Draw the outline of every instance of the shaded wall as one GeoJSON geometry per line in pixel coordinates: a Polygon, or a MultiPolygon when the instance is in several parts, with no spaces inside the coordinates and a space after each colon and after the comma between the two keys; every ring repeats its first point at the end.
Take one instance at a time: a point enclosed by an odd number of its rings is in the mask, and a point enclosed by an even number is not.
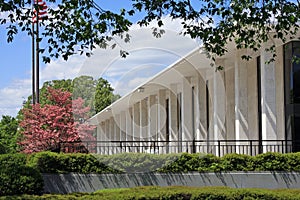
{"type": "Polygon", "coordinates": [[[97,190],[111,188],[125,188],[141,186],[149,186],[153,185],[162,186],[180,185],[189,186],[195,186],[199,187],[204,186],[226,186],[234,188],[267,188],[271,189],[282,188],[300,188],[300,173],[286,172],[241,172],[219,173],[200,173],[194,172],[192,173],[143,173],[121,174],[79,174],[75,173],[65,174],[43,174],[44,184],[45,182],[44,193],[60,193],[62,194],[76,192],[93,192],[97,190]]]}

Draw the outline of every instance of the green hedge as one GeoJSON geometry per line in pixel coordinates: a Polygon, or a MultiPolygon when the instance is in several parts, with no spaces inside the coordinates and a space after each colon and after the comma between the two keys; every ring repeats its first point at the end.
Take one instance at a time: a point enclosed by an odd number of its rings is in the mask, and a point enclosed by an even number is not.
{"type": "Polygon", "coordinates": [[[42,199],[55,200],[62,199],[71,200],[83,200],[87,199],[92,200],[134,200],[132,199],[139,200],[155,200],[159,199],[170,200],[179,199],[190,200],[188,199],[198,200],[202,199],[213,200],[219,199],[220,200],[231,200],[235,199],[246,200],[252,200],[256,199],[263,200],[285,200],[300,199],[300,189],[267,190],[269,189],[235,189],[224,187],[206,187],[202,188],[179,186],[164,187],[152,186],[146,187],[127,188],[119,189],[110,189],[98,191],[90,194],[81,193],[62,195],[51,195],[49,194],[41,196],[24,195],[20,196],[10,197],[0,197],[1,200],[15,199],[32,200],[42,199]]]}
{"type": "Polygon", "coordinates": [[[278,154],[280,153],[267,153],[254,156],[235,154],[228,154],[221,158],[210,154],[187,154],[189,153],[159,155],[139,153],[126,153],[107,156],[108,155],[76,154],[61,154],[50,152],[42,152],[29,155],[21,154],[6,154],[0,155],[0,196],[15,194],[41,194],[43,189],[43,182],[41,173],[67,173],[71,172],[84,173],[122,173],[145,172],[163,172],[167,173],[174,172],[187,172],[191,171],[204,172],[235,171],[300,171],[300,153],[278,154]]]}
{"type": "Polygon", "coordinates": [[[99,161],[96,157],[91,154],[74,153],[70,154],[60,154],[52,152],[41,152],[29,155],[28,160],[28,165],[29,165],[37,169],[42,173],[66,173],[70,172],[87,173],[116,173],[116,170],[107,166],[99,161]]]}
{"type": "Polygon", "coordinates": [[[4,154],[0,156],[0,196],[4,195],[21,194],[41,194],[43,190],[43,180],[41,175],[38,170],[33,167],[26,165],[26,156],[23,154],[4,154]]]}
{"type": "Polygon", "coordinates": [[[76,154],[61,154],[50,152],[42,152],[33,154],[28,157],[28,165],[38,169],[41,173],[66,173],[70,172],[85,173],[122,173],[145,172],[187,172],[191,171],[204,172],[235,171],[300,171],[300,153],[278,154],[280,153],[268,153],[252,156],[237,154],[228,154],[223,157],[217,157],[211,154],[190,154],[186,153],[178,154],[171,154],[159,155],[140,153],[127,153],[112,155],[108,155],[76,154]]]}

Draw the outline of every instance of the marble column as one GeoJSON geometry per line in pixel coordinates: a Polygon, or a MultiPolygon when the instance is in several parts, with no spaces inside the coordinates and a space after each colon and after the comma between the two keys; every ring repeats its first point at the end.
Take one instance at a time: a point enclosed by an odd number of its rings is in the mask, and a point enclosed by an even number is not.
{"type": "Polygon", "coordinates": [[[115,154],[116,150],[115,145],[116,147],[115,138],[115,124],[114,119],[112,116],[109,120],[109,134],[108,138],[110,142],[109,143],[109,150],[110,154],[115,154]]]}
{"type": "MultiPolygon", "coordinates": [[[[242,55],[247,52],[243,51],[238,51],[235,61],[235,106],[236,104],[235,113],[235,134],[236,140],[247,140],[249,139],[248,134],[248,128],[249,130],[248,123],[248,79],[247,74],[248,76],[247,69],[247,61],[243,60],[242,61],[241,55],[242,55]]],[[[236,151],[236,153],[242,153],[240,154],[246,153],[248,152],[243,152],[243,148],[239,148],[240,146],[241,145],[245,145],[249,143],[239,142],[237,142],[236,151]]]]}
{"type": "Polygon", "coordinates": [[[191,81],[191,77],[185,77],[182,81],[182,139],[183,147],[182,151],[191,153],[192,151],[193,129],[192,131],[192,128],[193,123],[192,120],[192,92],[191,81]]]}
{"type": "MultiPolygon", "coordinates": [[[[270,52],[262,51],[260,55],[261,57],[261,93],[262,115],[262,140],[276,140],[277,138],[276,114],[276,80],[275,71],[276,69],[275,62],[268,63],[268,61],[272,58],[272,54],[270,52]]],[[[274,150],[267,147],[264,145],[271,145],[271,143],[264,142],[261,144],[265,147],[263,147],[263,152],[274,151],[274,150]]]]}
{"type": "Polygon", "coordinates": [[[156,141],[157,139],[158,130],[157,128],[157,124],[158,118],[157,120],[158,114],[158,108],[157,99],[157,95],[150,95],[149,98],[149,102],[148,106],[149,112],[149,140],[156,141]]]}
{"type": "Polygon", "coordinates": [[[177,108],[178,104],[177,97],[177,84],[171,84],[170,87],[169,104],[170,102],[170,122],[169,126],[170,134],[170,152],[174,153],[178,153],[178,147],[177,149],[178,141],[178,115],[177,108]]]}
{"type": "Polygon", "coordinates": [[[117,142],[119,143],[115,143],[116,148],[116,152],[114,153],[120,153],[121,149],[120,148],[120,144],[119,142],[121,138],[121,134],[120,130],[121,132],[119,125],[120,127],[120,114],[116,114],[114,118],[115,124],[114,122],[115,126],[114,124],[115,130],[115,138],[114,138],[116,142],[119,141],[117,142]]]}
{"type": "Polygon", "coordinates": [[[133,139],[133,110],[131,106],[126,112],[125,115],[126,113],[126,129],[127,141],[130,141],[126,143],[126,147],[127,146],[125,150],[127,152],[133,152],[133,141],[132,143],[133,139]]]}
{"type": "Polygon", "coordinates": [[[233,62],[225,62],[225,66],[224,70],[225,70],[224,80],[225,84],[226,104],[226,119],[225,117],[226,125],[226,138],[229,140],[234,140],[236,139],[235,128],[235,63],[233,62]]]}
{"type": "Polygon", "coordinates": [[[111,120],[107,119],[105,121],[105,128],[104,143],[105,141],[104,146],[104,150],[105,154],[110,154],[110,146],[109,148],[110,144],[109,146],[110,134],[110,121],[111,120]]]}
{"type": "Polygon", "coordinates": [[[120,126],[119,124],[120,128],[120,140],[122,141],[120,149],[121,152],[126,152],[125,149],[127,137],[126,128],[126,113],[125,111],[121,111],[120,116],[120,126]]]}
{"type": "Polygon", "coordinates": [[[203,142],[208,139],[208,125],[207,123],[209,119],[207,119],[208,115],[207,110],[208,112],[207,103],[207,94],[208,96],[205,77],[205,73],[203,72],[199,74],[197,83],[196,88],[196,93],[198,101],[197,103],[198,105],[199,114],[197,115],[196,134],[196,139],[199,140],[204,141],[195,145],[199,145],[199,147],[198,151],[203,153],[207,153],[207,142],[203,142]]]}
{"type": "MultiPolygon", "coordinates": [[[[215,143],[215,152],[217,156],[223,156],[224,154],[224,148],[222,148],[222,150],[220,145],[225,145],[224,140],[226,139],[225,130],[225,116],[226,98],[224,80],[224,72],[223,70],[221,71],[215,71],[213,74],[213,127],[214,139],[220,141],[215,143]]],[[[224,59],[220,59],[216,61],[216,65],[225,67],[225,64],[224,59]]]]}
{"type": "Polygon", "coordinates": [[[105,141],[105,122],[102,121],[97,127],[97,153],[101,154],[105,154],[104,147],[103,148],[104,144],[103,141],[105,141]]]}
{"type": "Polygon", "coordinates": [[[277,135],[277,139],[280,140],[284,140],[285,138],[285,125],[284,98],[284,80],[283,76],[284,72],[284,67],[283,58],[284,51],[282,46],[280,46],[276,48],[276,52],[277,56],[275,63],[275,70],[276,78],[275,76],[276,84],[276,90],[275,88],[276,94],[276,110],[277,116],[276,114],[276,119],[277,131],[276,129],[277,135]]]}
{"type": "MultiPolygon", "coordinates": [[[[148,127],[148,105],[147,107],[148,102],[148,98],[144,98],[146,99],[142,99],[140,103],[140,135],[141,141],[147,141],[149,140],[148,127]]],[[[146,146],[150,145],[146,142],[142,142],[141,144],[142,146],[141,151],[144,152],[148,147],[146,146]]]]}
{"type": "Polygon", "coordinates": [[[138,102],[133,105],[133,140],[137,142],[134,142],[134,146],[136,147],[134,151],[136,152],[140,152],[140,143],[141,137],[140,132],[141,134],[140,127],[140,102],[138,102]]]}
{"type": "Polygon", "coordinates": [[[166,137],[166,99],[166,90],[164,89],[160,89],[158,92],[158,141],[165,141],[163,142],[159,142],[158,145],[159,149],[159,153],[165,153],[166,151],[165,145],[166,137]]]}

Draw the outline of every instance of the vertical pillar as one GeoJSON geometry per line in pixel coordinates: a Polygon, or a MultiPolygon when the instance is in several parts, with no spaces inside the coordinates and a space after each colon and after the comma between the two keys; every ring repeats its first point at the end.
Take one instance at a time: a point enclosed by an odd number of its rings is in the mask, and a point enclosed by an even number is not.
{"type": "Polygon", "coordinates": [[[140,105],[140,126],[141,124],[140,128],[141,138],[143,140],[149,140],[148,127],[148,98],[144,98],[146,99],[141,100],[140,105]]]}
{"type": "Polygon", "coordinates": [[[109,148],[110,144],[109,146],[110,130],[110,120],[108,119],[106,120],[105,121],[105,136],[104,143],[105,141],[104,146],[104,150],[105,154],[109,155],[110,153],[109,149],[111,148],[109,148]]]}
{"type": "Polygon", "coordinates": [[[103,143],[105,140],[105,132],[106,128],[105,121],[102,121],[100,125],[101,128],[99,129],[101,130],[100,141],[99,146],[100,144],[100,150],[101,154],[105,154],[105,143],[103,143]]]}
{"type": "MultiPolygon", "coordinates": [[[[205,74],[202,70],[199,75],[196,89],[197,94],[199,115],[198,114],[197,119],[199,116],[198,123],[196,133],[196,139],[198,140],[202,140],[204,141],[208,139],[208,126],[207,121],[210,119],[207,119],[208,115],[207,110],[208,112],[207,103],[207,98],[208,92],[207,94],[206,79],[205,74]]],[[[208,153],[207,150],[207,146],[208,144],[204,142],[200,142],[202,143],[199,143],[199,151],[202,152],[208,153]]]]}
{"type": "MultiPolygon", "coordinates": [[[[148,110],[147,108],[148,98],[144,98],[146,99],[141,100],[140,105],[140,140],[143,141],[147,141],[149,140],[148,135],[149,137],[148,130],[148,110]]],[[[148,149],[149,145],[147,142],[142,142],[141,145],[141,152],[145,152],[146,149],[148,149]]]]}
{"type": "Polygon", "coordinates": [[[134,146],[136,147],[135,150],[135,152],[140,152],[140,145],[141,145],[139,141],[140,141],[141,136],[140,135],[140,102],[138,102],[133,105],[133,140],[137,142],[134,142],[134,146]]]}
{"type": "Polygon", "coordinates": [[[195,87],[194,85],[194,108],[195,118],[194,122],[195,130],[195,140],[199,140],[201,139],[201,135],[200,130],[201,129],[200,124],[201,124],[200,121],[200,78],[198,74],[195,78],[194,76],[195,87]]]}
{"type": "Polygon", "coordinates": [[[157,126],[157,117],[158,108],[156,100],[157,100],[157,96],[155,95],[150,95],[149,98],[149,102],[148,106],[149,112],[149,136],[150,140],[155,141],[157,140],[157,135],[158,131],[157,126]]]}
{"type": "MultiPolygon", "coordinates": [[[[226,139],[225,132],[225,108],[226,100],[225,96],[224,77],[224,72],[223,70],[221,71],[215,71],[213,74],[213,127],[214,139],[219,141],[221,142],[215,143],[216,151],[216,155],[221,156],[225,155],[224,154],[224,148],[221,149],[220,144],[224,144],[223,140],[226,139]]],[[[216,65],[225,67],[225,64],[224,59],[219,59],[221,60],[217,60],[216,65]]]]}
{"type": "MultiPolygon", "coordinates": [[[[160,89],[158,92],[158,141],[166,141],[166,111],[165,113],[166,105],[166,90],[164,89],[160,89]]],[[[158,143],[159,153],[164,153],[165,150],[164,145],[165,147],[165,142],[160,142],[158,143]]]]}
{"type": "Polygon", "coordinates": [[[277,135],[277,139],[280,140],[284,140],[285,138],[285,119],[284,114],[285,116],[284,107],[284,80],[283,76],[284,72],[284,66],[283,59],[280,59],[284,57],[283,54],[284,54],[282,46],[280,46],[276,48],[276,52],[277,56],[275,64],[275,70],[276,78],[275,76],[276,88],[276,109],[277,117],[276,115],[277,135]]]}
{"type": "Polygon", "coordinates": [[[126,115],[125,111],[121,111],[120,116],[120,139],[122,143],[120,143],[120,151],[123,152],[127,152],[125,151],[126,149],[126,142],[127,138],[126,125],[126,115]]]}
{"type": "Polygon", "coordinates": [[[130,141],[126,143],[126,152],[132,152],[133,150],[133,146],[132,148],[133,144],[132,142],[133,140],[133,114],[132,107],[130,107],[126,112],[126,129],[127,141],[130,141]]]}
{"type": "Polygon", "coordinates": [[[226,120],[225,118],[226,124],[226,136],[228,140],[235,140],[235,93],[235,64],[230,62],[226,62],[226,67],[224,68],[225,72],[224,80],[225,84],[225,88],[226,94],[225,92],[226,98],[226,120]]]}
{"type": "Polygon", "coordinates": [[[116,149],[115,148],[116,144],[115,143],[115,134],[116,136],[115,129],[115,124],[114,119],[112,116],[109,120],[109,136],[108,138],[110,142],[109,145],[109,150],[110,154],[115,154],[116,149]]]}
{"type": "Polygon", "coordinates": [[[158,120],[158,108],[157,99],[157,95],[150,95],[149,98],[148,108],[149,112],[149,116],[148,120],[149,126],[149,132],[148,130],[149,136],[149,141],[151,141],[150,148],[150,152],[156,152],[157,141],[158,137],[158,130],[157,126],[158,120]]]}
{"type": "MultiPolygon", "coordinates": [[[[276,129],[277,131],[276,122],[276,91],[275,68],[275,62],[268,63],[268,61],[272,58],[272,54],[270,52],[262,51],[261,54],[261,94],[262,102],[261,100],[262,106],[262,140],[276,140],[277,138],[276,129]]],[[[274,151],[273,149],[269,149],[264,145],[272,145],[265,142],[262,143],[263,147],[263,151],[265,152],[270,151],[274,151]]]]}
{"type": "Polygon", "coordinates": [[[183,108],[182,99],[182,93],[181,88],[182,90],[182,86],[181,83],[179,87],[181,87],[180,91],[177,95],[177,102],[178,100],[177,106],[178,104],[177,109],[177,111],[178,115],[177,115],[178,131],[178,142],[177,144],[178,148],[178,152],[183,152],[183,148],[182,135],[183,126],[182,123],[183,125],[182,118],[182,106],[183,108]]]}
{"type": "MultiPolygon", "coordinates": [[[[235,132],[236,140],[247,140],[249,139],[248,134],[248,88],[247,90],[248,85],[247,80],[248,80],[247,75],[247,61],[241,59],[241,55],[246,52],[245,51],[241,51],[236,55],[235,66],[235,107],[236,105],[235,112],[235,132]]],[[[236,152],[239,153],[245,154],[248,152],[243,152],[243,150],[240,145],[244,145],[244,143],[238,142],[237,141],[237,146],[236,152]]]]}
{"type": "Polygon", "coordinates": [[[103,142],[102,144],[104,133],[104,128],[106,128],[102,126],[104,126],[104,122],[100,122],[97,126],[97,144],[96,142],[97,152],[98,154],[102,154],[102,150],[103,142]]]}
{"type": "Polygon", "coordinates": [[[178,115],[177,108],[178,104],[177,97],[177,84],[171,84],[170,87],[170,95],[169,99],[170,105],[170,123],[169,127],[170,133],[170,152],[173,153],[177,153],[178,147],[177,149],[178,139],[178,115]]]}
{"type": "Polygon", "coordinates": [[[215,71],[213,68],[206,70],[207,78],[206,82],[207,92],[207,96],[206,94],[207,101],[206,99],[207,105],[206,104],[207,114],[207,122],[208,126],[207,143],[207,152],[210,153],[216,154],[215,149],[214,143],[210,140],[214,140],[214,133],[213,117],[214,103],[213,105],[214,93],[213,75],[215,71]]]}
{"type": "Polygon", "coordinates": [[[120,130],[121,132],[119,125],[120,127],[120,114],[117,114],[114,119],[115,121],[115,141],[117,142],[118,140],[118,143],[116,143],[115,144],[116,148],[116,152],[114,153],[120,153],[120,147],[119,143],[120,144],[119,142],[121,139],[121,134],[120,130]]]}
{"type": "Polygon", "coordinates": [[[183,147],[182,151],[185,152],[192,152],[192,143],[193,135],[192,124],[193,126],[192,119],[192,95],[191,78],[189,77],[185,77],[182,81],[182,137],[183,147]]]}

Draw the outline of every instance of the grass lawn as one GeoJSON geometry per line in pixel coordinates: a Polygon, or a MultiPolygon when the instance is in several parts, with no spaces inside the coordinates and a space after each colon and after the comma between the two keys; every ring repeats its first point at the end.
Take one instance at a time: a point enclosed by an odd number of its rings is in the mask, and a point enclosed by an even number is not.
{"type": "Polygon", "coordinates": [[[51,194],[47,194],[40,196],[31,195],[11,196],[0,197],[1,200],[6,199],[4,200],[20,199],[27,200],[46,199],[61,200],[59,199],[75,200],[79,199],[86,200],[101,200],[134,199],[141,199],[139,200],[152,199],[181,199],[185,200],[192,199],[247,199],[247,200],[254,199],[280,199],[284,200],[293,199],[300,199],[300,189],[279,189],[275,190],[261,189],[236,189],[225,187],[204,187],[200,188],[194,187],[176,186],[166,187],[150,186],[145,187],[128,188],[114,189],[108,189],[102,190],[92,193],[77,193],[62,195],[51,194]]]}

